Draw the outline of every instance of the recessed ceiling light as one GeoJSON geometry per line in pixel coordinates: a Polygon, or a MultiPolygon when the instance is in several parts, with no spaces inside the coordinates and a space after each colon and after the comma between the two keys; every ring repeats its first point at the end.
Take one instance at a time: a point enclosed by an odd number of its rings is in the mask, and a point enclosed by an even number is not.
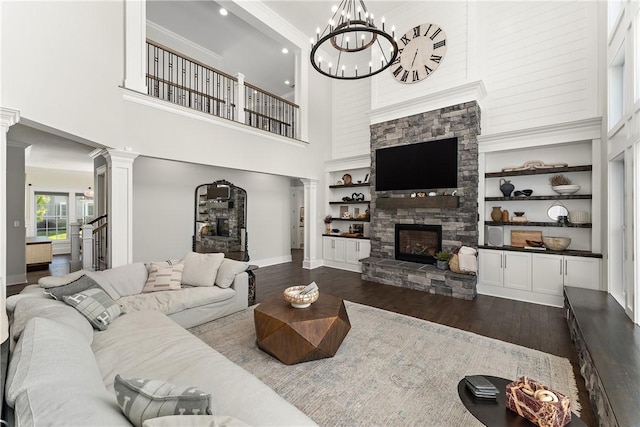
{"type": "Polygon", "coordinates": [[[284,83],[284,84],[289,85],[290,83],[290,81],[289,80],[285,80],[284,83]]]}
{"type": "Polygon", "coordinates": [[[226,16],[228,15],[228,11],[224,8],[220,8],[219,12],[222,16],[226,16]]]}
{"type": "Polygon", "coordinates": [[[289,52],[287,48],[286,47],[282,49],[282,53],[285,54],[287,54],[289,52]]]}

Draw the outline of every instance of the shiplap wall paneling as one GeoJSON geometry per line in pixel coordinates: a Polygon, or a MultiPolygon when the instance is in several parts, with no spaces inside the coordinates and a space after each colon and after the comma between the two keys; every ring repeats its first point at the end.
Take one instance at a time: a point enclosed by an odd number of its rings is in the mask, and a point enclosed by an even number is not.
{"type": "Polygon", "coordinates": [[[370,107],[370,82],[368,78],[359,80],[336,80],[333,85],[333,122],[332,159],[362,155],[370,152],[370,137],[368,112],[370,107]]]}

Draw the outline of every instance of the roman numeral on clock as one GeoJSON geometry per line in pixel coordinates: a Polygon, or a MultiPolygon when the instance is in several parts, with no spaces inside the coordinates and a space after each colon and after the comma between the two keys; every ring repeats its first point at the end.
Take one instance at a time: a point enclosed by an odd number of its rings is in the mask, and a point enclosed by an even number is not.
{"type": "Polygon", "coordinates": [[[442,56],[432,54],[430,60],[437,63],[440,63],[442,56]]]}
{"type": "Polygon", "coordinates": [[[417,70],[413,70],[412,73],[412,81],[418,81],[420,80],[419,73],[417,70]]]}
{"type": "Polygon", "coordinates": [[[430,37],[431,40],[434,40],[441,31],[442,31],[441,28],[438,28],[430,37]]]}
{"type": "Polygon", "coordinates": [[[436,43],[434,43],[433,48],[435,50],[442,47],[446,45],[446,40],[443,40],[436,43]]]}
{"type": "Polygon", "coordinates": [[[413,28],[413,38],[416,38],[420,36],[420,26],[417,26],[413,28]]]}
{"type": "Polygon", "coordinates": [[[405,70],[401,78],[402,83],[403,82],[406,82],[409,75],[409,71],[407,70],[405,70]]]}
{"type": "Polygon", "coordinates": [[[433,72],[433,69],[432,69],[425,65],[424,67],[427,75],[428,75],[433,72]]]}
{"type": "Polygon", "coordinates": [[[403,42],[405,46],[410,42],[409,38],[405,35],[401,37],[401,41],[403,42]]]}
{"type": "Polygon", "coordinates": [[[403,71],[403,67],[401,66],[400,66],[395,70],[393,72],[394,77],[396,77],[403,71]]]}

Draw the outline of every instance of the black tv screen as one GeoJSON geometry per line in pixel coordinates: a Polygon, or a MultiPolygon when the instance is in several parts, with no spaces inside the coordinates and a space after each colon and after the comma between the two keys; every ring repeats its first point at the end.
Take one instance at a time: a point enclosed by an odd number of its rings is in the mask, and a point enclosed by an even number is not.
{"type": "Polygon", "coordinates": [[[376,191],[433,189],[446,188],[457,188],[458,162],[457,137],[439,140],[379,149],[375,152],[376,191]]]}

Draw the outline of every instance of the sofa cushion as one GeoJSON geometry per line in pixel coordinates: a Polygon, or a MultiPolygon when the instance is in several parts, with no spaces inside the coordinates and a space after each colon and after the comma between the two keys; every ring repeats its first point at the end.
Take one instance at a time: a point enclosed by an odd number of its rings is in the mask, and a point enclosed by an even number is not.
{"type": "Polygon", "coordinates": [[[105,389],[99,368],[89,345],[84,337],[76,329],[56,321],[37,317],[28,321],[10,360],[7,378],[6,402],[15,409],[15,425],[32,426],[56,425],[75,426],[114,426],[129,425],[119,409],[113,395],[105,389]]]}
{"type": "Polygon", "coordinates": [[[218,270],[224,258],[224,254],[220,253],[202,253],[188,252],[183,259],[184,265],[182,283],[186,285],[197,286],[214,286],[218,270]]]}
{"type": "Polygon", "coordinates": [[[51,296],[56,300],[63,301],[63,297],[71,295],[93,288],[98,288],[100,287],[98,283],[87,275],[82,275],[82,276],[71,282],[67,284],[48,288],[44,289],[45,293],[51,296]]]}
{"type": "Polygon", "coordinates": [[[43,288],[47,288],[56,287],[68,284],[85,275],[87,271],[83,270],[77,270],[79,271],[72,272],[62,276],[47,276],[43,277],[38,280],[38,284],[43,288]]]}
{"type": "Polygon", "coordinates": [[[170,415],[199,415],[210,414],[211,396],[192,386],[176,386],[164,381],[139,378],[124,379],[119,375],[115,375],[114,388],[118,403],[126,417],[137,427],[141,427],[145,420],[170,415]]]}
{"type": "Polygon", "coordinates": [[[157,263],[151,263],[148,269],[149,275],[145,285],[141,292],[144,293],[169,290],[180,290],[181,288],[182,276],[184,264],[180,263],[173,265],[164,266],[157,263]]]}
{"type": "Polygon", "coordinates": [[[226,258],[224,258],[218,270],[215,282],[215,284],[222,288],[226,288],[232,285],[236,275],[242,272],[246,271],[249,265],[248,263],[234,260],[226,258]]]}
{"type": "Polygon", "coordinates": [[[93,279],[107,292],[112,299],[116,300],[121,297],[141,293],[148,276],[147,270],[144,263],[139,262],[100,271],[86,273],[93,279]]]}
{"type": "Polygon", "coordinates": [[[308,417],[251,374],[226,358],[164,315],[156,311],[139,311],[117,318],[106,331],[96,332],[92,346],[107,389],[113,390],[114,376],[156,378],[175,384],[189,384],[212,395],[211,409],[214,415],[223,415],[237,418],[250,425],[263,426],[295,426],[316,425],[308,417]]]}
{"type": "Polygon", "coordinates": [[[17,341],[27,323],[31,318],[40,317],[54,320],[69,326],[75,329],[82,334],[88,344],[91,344],[93,337],[93,328],[78,311],[61,301],[51,299],[29,298],[25,298],[18,302],[14,311],[13,319],[11,327],[11,331],[15,341],[17,341]]]}
{"type": "Polygon", "coordinates": [[[143,427],[247,427],[249,425],[235,418],[227,416],[201,415],[197,416],[189,415],[183,416],[167,416],[155,418],[147,420],[143,423],[143,427]]]}
{"type": "Polygon", "coordinates": [[[40,285],[27,285],[19,294],[8,296],[6,300],[6,308],[8,312],[13,312],[16,306],[19,301],[26,298],[30,298],[50,300],[52,297],[44,292],[40,285]]]}
{"type": "Polygon", "coordinates": [[[233,289],[223,289],[215,286],[213,287],[187,287],[182,289],[178,292],[174,291],[162,291],[129,296],[121,298],[117,301],[127,313],[146,310],[156,310],[168,315],[191,308],[209,304],[234,298],[236,294],[233,289]]]}
{"type": "Polygon", "coordinates": [[[97,288],[93,288],[73,295],[63,297],[64,302],[78,310],[96,329],[102,330],[106,330],[110,323],[121,314],[120,306],[101,289],[97,288]]]}

